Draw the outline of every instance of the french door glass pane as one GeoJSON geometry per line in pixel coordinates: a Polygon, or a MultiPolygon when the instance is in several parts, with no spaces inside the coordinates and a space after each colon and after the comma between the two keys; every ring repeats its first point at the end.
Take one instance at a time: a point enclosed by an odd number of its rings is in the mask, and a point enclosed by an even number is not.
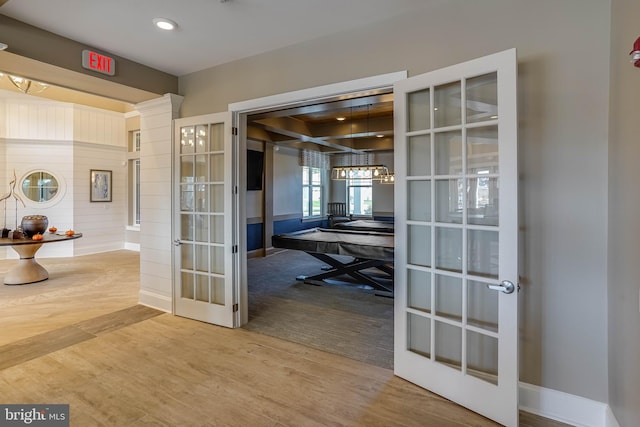
{"type": "Polygon", "coordinates": [[[467,79],[466,84],[466,95],[467,99],[466,106],[466,123],[473,123],[497,119],[497,73],[491,73],[467,79]]]}
{"type": "Polygon", "coordinates": [[[201,301],[208,303],[210,298],[209,279],[208,275],[195,275],[196,284],[195,285],[195,299],[201,301]]]}
{"type": "Polygon", "coordinates": [[[435,290],[435,307],[436,315],[459,321],[462,319],[462,279],[457,277],[452,277],[438,274],[435,278],[436,287],[435,290]]]}
{"type": "Polygon", "coordinates": [[[434,158],[435,156],[435,175],[459,175],[463,172],[462,165],[462,135],[460,131],[452,131],[448,132],[435,133],[434,158]]]}
{"type": "Polygon", "coordinates": [[[407,232],[409,253],[408,263],[410,264],[431,267],[431,227],[418,225],[409,225],[407,232]]]}
{"type": "Polygon", "coordinates": [[[430,149],[431,143],[431,135],[421,135],[419,136],[413,136],[408,138],[407,147],[407,176],[428,176],[431,172],[431,153],[430,149]]]}
{"type": "Polygon", "coordinates": [[[193,244],[183,243],[181,246],[181,268],[187,270],[191,270],[194,268],[193,263],[193,244]]]}
{"type": "Polygon", "coordinates": [[[224,216],[220,215],[210,215],[210,225],[211,237],[210,242],[215,243],[224,243],[224,216]]]}
{"type": "Polygon", "coordinates": [[[196,191],[195,198],[196,196],[195,210],[198,212],[207,212],[209,207],[208,206],[208,184],[195,184],[196,191]]]}
{"type": "Polygon", "coordinates": [[[409,220],[427,221],[431,221],[431,181],[408,181],[407,183],[408,189],[407,187],[408,197],[407,195],[408,210],[407,215],[409,220]]]}
{"type": "Polygon", "coordinates": [[[209,202],[210,204],[210,212],[215,213],[224,213],[224,184],[220,183],[216,184],[211,184],[210,189],[211,193],[209,202]]]}
{"type": "Polygon", "coordinates": [[[495,174],[499,172],[498,162],[499,158],[498,145],[498,126],[488,126],[484,127],[467,129],[467,172],[470,174],[495,174]]]}
{"type": "Polygon", "coordinates": [[[194,289],[194,274],[191,272],[187,272],[183,271],[181,274],[181,298],[194,299],[195,294],[194,289]]]}
{"type": "Polygon", "coordinates": [[[462,347],[462,328],[439,321],[435,321],[435,338],[434,351],[436,361],[443,363],[452,368],[460,370],[461,369],[462,347]]]}
{"type": "Polygon", "coordinates": [[[468,250],[468,272],[475,275],[493,278],[498,278],[498,231],[474,230],[468,230],[468,236],[467,240],[468,250]]]}
{"type": "Polygon", "coordinates": [[[449,179],[445,180],[436,180],[435,187],[436,196],[435,201],[436,221],[447,223],[462,223],[463,194],[463,179],[449,179]]]}
{"type": "Polygon", "coordinates": [[[430,128],[430,89],[426,89],[418,92],[409,93],[407,97],[408,104],[407,131],[411,132],[412,131],[425,130],[430,128]]]}
{"type": "Polygon", "coordinates": [[[207,155],[195,155],[195,182],[204,182],[209,180],[208,177],[209,177],[207,165],[206,160],[207,162],[207,155]]]}
{"type": "Polygon", "coordinates": [[[194,241],[194,232],[193,215],[189,214],[181,214],[181,233],[180,240],[185,241],[194,241]]]}
{"type": "Polygon", "coordinates": [[[462,272],[462,229],[452,228],[436,227],[436,233],[435,237],[436,241],[436,252],[435,260],[436,268],[456,272],[462,272]]]}
{"type": "Polygon", "coordinates": [[[431,273],[424,271],[412,269],[407,269],[407,287],[408,297],[407,306],[411,308],[431,313],[431,273]]]}
{"type": "Polygon", "coordinates": [[[210,126],[211,140],[211,151],[224,151],[224,125],[220,123],[217,124],[213,124],[210,126]]]}
{"type": "Polygon", "coordinates": [[[494,337],[478,333],[474,331],[467,330],[467,373],[484,381],[497,385],[498,363],[498,339],[494,337]]]}
{"type": "Polygon", "coordinates": [[[460,82],[453,82],[451,83],[435,87],[434,92],[434,128],[452,126],[461,124],[461,86],[460,82]]]}
{"type": "Polygon", "coordinates": [[[408,350],[429,358],[431,353],[430,349],[431,346],[430,319],[413,313],[407,313],[407,330],[408,336],[407,338],[408,350]]]}
{"type": "Polygon", "coordinates": [[[212,297],[211,302],[215,304],[224,305],[225,301],[225,296],[224,279],[219,277],[211,276],[212,297]]]}
{"type": "Polygon", "coordinates": [[[488,288],[486,283],[470,280],[469,279],[467,287],[467,323],[474,326],[493,332],[498,332],[498,309],[499,293],[488,288]]]}
{"type": "Polygon", "coordinates": [[[469,224],[498,226],[498,209],[499,205],[498,190],[498,178],[482,177],[468,179],[467,198],[468,216],[467,220],[469,224]]]}
{"type": "Polygon", "coordinates": [[[208,125],[199,125],[195,127],[195,148],[197,153],[208,152],[209,150],[208,125]]]}
{"type": "Polygon", "coordinates": [[[195,245],[195,256],[196,254],[195,261],[196,261],[195,270],[198,271],[207,273],[209,271],[208,254],[208,246],[204,245],[195,245]]]}
{"type": "Polygon", "coordinates": [[[208,227],[209,223],[207,215],[194,215],[195,235],[195,241],[200,242],[205,242],[205,243],[209,241],[209,234],[208,227]]]}
{"type": "Polygon", "coordinates": [[[211,260],[211,267],[210,272],[218,274],[224,274],[225,271],[224,266],[224,246],[210,246],[211,260]]]}
{"type": "Polygon", "coordinates": [[[181,194],[181,208],[180,206],[181,211],[192,211],[194,208],[194,200],[195,196],[194,193],[195,187],[191,184],[190,184],[180,186],[181,194]]]}
{"type": "Polygon", "coordinates": [[[194,170],[194,156],[181,156],[181,183],[189,183],[193,182],[194,170]]]}
{"type": "Polygon", "coordinates": [[[195,152],[194,143],[195,128],[192,126],[181,127],[180,146],[180,154],[192,154],[195,152]]]}
{"type": "Polygon", "coordinates": [[[220,153],[216,154],[210,154],[210,180],[213,182],[220,182],[224,181],[224,154],[220,153]]]}

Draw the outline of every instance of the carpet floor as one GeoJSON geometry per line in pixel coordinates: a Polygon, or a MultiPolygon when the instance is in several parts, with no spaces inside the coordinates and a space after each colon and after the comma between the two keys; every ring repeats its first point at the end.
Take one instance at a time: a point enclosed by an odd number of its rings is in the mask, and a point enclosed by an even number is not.
{"type": "Polygon", "coordinates": [[[287,250],[262,258],[253,258],[248,261],[249,319],[246,329],[305,345],[389,369],[393,369],[393,299],[374,295],[374,290],[343,280],[332,280],[322,286],[309,285],[295,279],[300,275],[314,275],[322,272],[323,263],[302,251],[287,250]]]}

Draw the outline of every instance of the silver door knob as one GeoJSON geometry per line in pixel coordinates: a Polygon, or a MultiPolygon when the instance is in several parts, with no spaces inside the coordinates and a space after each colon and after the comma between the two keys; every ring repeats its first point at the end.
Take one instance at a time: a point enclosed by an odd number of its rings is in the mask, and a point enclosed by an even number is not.
{"type": "Polygon", "coordinates": [[[488,283],[487,287],[492,290],[500,291],[506,294],[508,294],[513,293],[515,289],[515,285],[511,282],[507,280],[503,280],[499,285],[489,285],[488,283]]]}

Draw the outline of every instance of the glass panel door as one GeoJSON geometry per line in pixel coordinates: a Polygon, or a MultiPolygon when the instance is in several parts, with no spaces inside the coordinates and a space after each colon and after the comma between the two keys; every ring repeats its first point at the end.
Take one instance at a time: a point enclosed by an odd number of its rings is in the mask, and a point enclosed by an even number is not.
{"type": "Polygon", "coordinates": [[[517,320],[517,293],[504,286],[507,281],[517,286],[517,160],[515,51],[511,50],[398,82],[395,88],[396,133],[395,140],[396,184],[396,206],[395,373],[503,424],[511,426],[518,423],[517,320]]]}
{"type": "Polygon", "coordinates": [[[174,297],[176,314],[199,320],[231,327],[236,325],[234,312],[233,261],[234,254],[233,245],[233,166],[230,121],[230,114],[224,113],[192,118],[178,119],[175,123],[175,188],[177,208],[175,212],[175,255],[174,260],[175,272],[174,297]]]}

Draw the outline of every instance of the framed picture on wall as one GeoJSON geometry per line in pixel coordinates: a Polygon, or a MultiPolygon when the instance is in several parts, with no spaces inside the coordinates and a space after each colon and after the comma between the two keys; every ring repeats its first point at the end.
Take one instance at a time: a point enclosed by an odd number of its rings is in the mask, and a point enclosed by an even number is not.
{"type": "Polygon", "coordinates": [[[112,171],[108,170],[100,170],[90,169],[90,202],[112,202],[112,171]]]}

